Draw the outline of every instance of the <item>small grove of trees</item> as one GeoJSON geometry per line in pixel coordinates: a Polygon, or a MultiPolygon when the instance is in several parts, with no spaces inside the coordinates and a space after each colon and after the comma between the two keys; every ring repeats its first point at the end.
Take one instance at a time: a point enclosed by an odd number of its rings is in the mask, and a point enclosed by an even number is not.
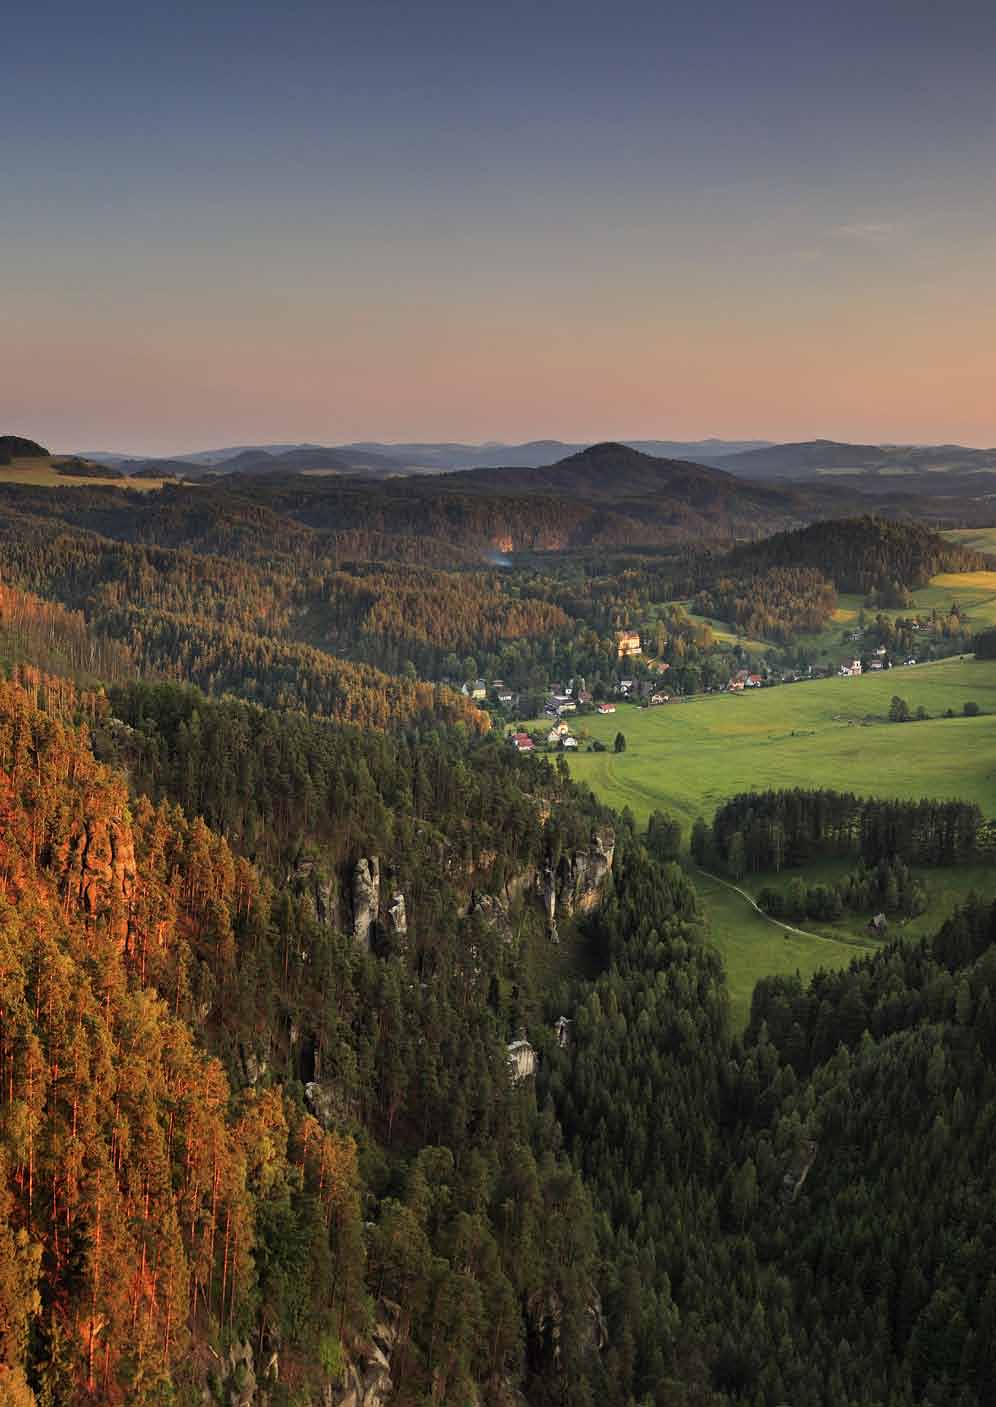
{"type": "Polygon", "coordinates": [[[892,696],[888,717],[890,722],[927,721],[930,716],[924,706],[920,704],[913,713],[907,701],[899,696],[892,696]]]}
{"type": "Polygon", "coordinates": [[[806,918],[823,921],[835,921],[847,911],[863,913],[875,910],[892,916],[911,917],[923,912],[927,905],[927,892],[901,859],[881,860],[877,866],[862,866],[836,883],[819,883],[809,886],[800,878],[793,878],[784,890],[771,886],[763,887],[758,896],[759,906],[772,916],[778,918],[806,918]]]}

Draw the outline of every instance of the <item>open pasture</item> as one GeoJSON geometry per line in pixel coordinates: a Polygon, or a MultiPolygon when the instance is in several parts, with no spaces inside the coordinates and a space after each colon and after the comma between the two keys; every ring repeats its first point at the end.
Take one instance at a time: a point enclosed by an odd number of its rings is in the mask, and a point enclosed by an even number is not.
{"type": "Polygon", "coordinates": [[[84,477],[59,473],[59,456],[54,456],[13,458],[8,464],[0,464],[0,483],[11,483],[29,485],[37,487],[116,487],[145,492],[161,488],[165,481],[160,479],[97,477],[84,477]]]}
{"type": "Polygon", "coordinates": [[[988,816],[996,813],[996,663],[967,657],[852,678],[832,678],[728,695],[705,696],[648,709],[623,704],[614,716],[584,718],[583,729],[610,749],[600,754],[583,750],[570,757],[571,772],[615,807],[629,806],[641,823],[656,806],[672,811],[687,827],[700,814],[708,819],[723,801],[741,791],[800,786],[833,788],[886,797],[956,797],[977,802],[988,816]],[[922,705],[931,716],[928,721],[896,724],[886,722],[890,700],[897,693],[915,710],[922,705]],[[985,714],[976,718],[940,717],[949,707],[959,716],[965,701],[976,701],[985,714]],[[611,750],[617,731],[626,735],[627,751],[618,755],[611,750]]]}

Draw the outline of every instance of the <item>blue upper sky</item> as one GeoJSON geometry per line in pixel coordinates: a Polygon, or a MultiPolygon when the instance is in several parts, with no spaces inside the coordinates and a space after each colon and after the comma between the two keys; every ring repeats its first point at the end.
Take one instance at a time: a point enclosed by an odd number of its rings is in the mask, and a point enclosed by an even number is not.
{"type": "Polygon", "coordinates": [[[2,290],[8,336],[0,340],[0,427],[75,448],[181,449],[220,440],[740,434],[996,442],[994,318],[996,311],[996,5],[749,3],[492,4],[132,3],[40,4],[5,14],[0,107],[2,290]]]}

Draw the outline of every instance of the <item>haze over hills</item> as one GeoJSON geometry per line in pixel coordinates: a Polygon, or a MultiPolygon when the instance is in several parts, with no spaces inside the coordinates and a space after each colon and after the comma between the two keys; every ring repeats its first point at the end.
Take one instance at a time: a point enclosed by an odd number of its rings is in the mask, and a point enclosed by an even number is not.
{"type": "MultiPolygon", "coordinates": [[[[86,452],[85,457],[99,463],[113,464],[128,473],[143,465],[172,466],[184,466],[188,476],[204,473],[325,472],[360,473],[438,473],[478,467],[539,467],[583,450],[587,444],[549,439],[516,444],[491,443],[471,444],[454,442],[406,443],[357,442],[332,446],[304,443],[245,445],[159,457],[146,457],[106,451],[86,452]]],[[[672,441],[660,440],[620,441],[628,446],[656,456],[712,463],[744,450],[769,446],[770,441],[756,440],[723,441],[715,438],[697,441],[672,441]]]]}
{"type": "MultiPolygon", "coordinates": [[[[120,468],[127,475],[140,471],[193,478],[228,474],[255,475],[297,473],[382,477],[449,473],[475,469],[539,468],[560,462],[588,448],[584,443],[545,439],[516,444],[441,442],[386,443],[373,441],[328,446],[290,442],[267,445],[246,445],[160,457],[145,457],[102,451],[82,454],[83,459],[120,468]]],[[[706,439],[697,441],[621,440],[614,442],[652,457],[722,468],[739,477],[758,479],[780,478],[807,481],[828,477],[866,479],[869,492],[892,492],[900,488],[889,480],[909,480],[900,487],[929,494],[978,492],[978,485],[970,479],[955,485],[957,477],[996,473],[996,449],[946,445],[862,444],[823,439],[789,443],[755,440],[706,439]],[[952,482],[945,488],[925,476],[946,476],[952,482]]]]}

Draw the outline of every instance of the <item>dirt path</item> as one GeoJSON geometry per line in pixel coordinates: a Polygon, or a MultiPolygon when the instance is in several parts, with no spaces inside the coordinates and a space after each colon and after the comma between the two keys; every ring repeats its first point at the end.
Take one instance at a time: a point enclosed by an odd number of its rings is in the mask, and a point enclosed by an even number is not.
{"type": "Polygon", "coordinates": [[[769,923],[791,934],[809,939],[838,943],[852,943],[856,946],[865,946],[858,940],[849,936],[834,937],[800,929],[779,920],[766,913],[756,902],[748,892],[736,885],[698,866],[694,866],[697,872],[732,891],[745,900],[751,908],[769,923]]]}

